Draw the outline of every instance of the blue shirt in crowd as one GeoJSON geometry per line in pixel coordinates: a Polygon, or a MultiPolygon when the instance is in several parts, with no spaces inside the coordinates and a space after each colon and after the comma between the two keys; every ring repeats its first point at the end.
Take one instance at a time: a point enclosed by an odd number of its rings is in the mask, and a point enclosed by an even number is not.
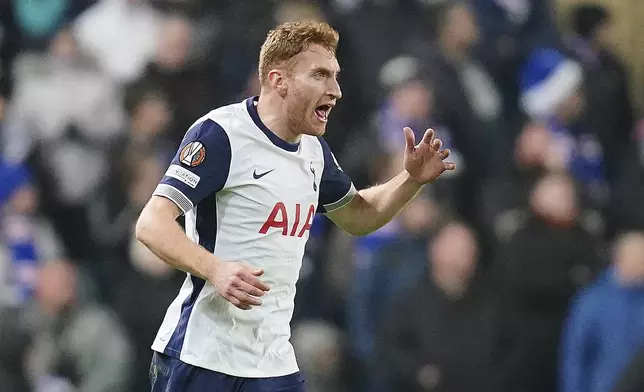
{"type": "Polygon", "coordinates": [[[562,341],[561,388],[561,392],[611,392],[618,379],[619,375],[629,363],[638,349],[644,345],[644,285],[626,286],[619,282],[614,268],[610,268],[607,273],[592,285],[577,296],[573,303],[562,341]]]}

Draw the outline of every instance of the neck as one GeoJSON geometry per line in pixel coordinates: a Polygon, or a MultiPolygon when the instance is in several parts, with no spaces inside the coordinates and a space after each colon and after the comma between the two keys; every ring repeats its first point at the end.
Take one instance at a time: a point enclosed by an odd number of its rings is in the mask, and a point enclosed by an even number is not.
{"type": "Polygon", "coordinates": [[[260,119],[264,124],[269,129],[276,135],[283,140],[289,143],[297,143],[301,140],[301,135],[293,132],[288,125],[287,116],[283,101],[280,97],[274,97],[265,93],[260,95],[257,104],[257,112],[260,119]]]}

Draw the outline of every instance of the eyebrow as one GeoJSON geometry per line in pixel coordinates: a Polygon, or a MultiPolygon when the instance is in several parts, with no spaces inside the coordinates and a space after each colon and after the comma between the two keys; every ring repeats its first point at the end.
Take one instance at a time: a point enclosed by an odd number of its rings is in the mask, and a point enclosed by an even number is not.
{"type": "Polygon", "coordinates": [[[310,72],[312,73],[321,71],[326,73],[331,74],[335,73],[336,76],[340,74],[341,70],[339,67],[338,70],[334,72],[332,69],[326,67],[320,66],[319,66],[312,68],[310,72]]]}

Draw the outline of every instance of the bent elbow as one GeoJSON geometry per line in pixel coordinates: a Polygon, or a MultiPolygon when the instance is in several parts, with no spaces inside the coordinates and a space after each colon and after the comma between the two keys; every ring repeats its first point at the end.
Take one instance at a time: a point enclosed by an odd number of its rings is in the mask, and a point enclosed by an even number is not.
{"type": "Polygon", "coordinates": [[[135,236],[137,240],[145,244],[150,236],[151,228],[154,225],[150,222],[151,218],[149,212],[148,214],[145,208],[144,208],[136,222],[135,227],[135,236]]]}

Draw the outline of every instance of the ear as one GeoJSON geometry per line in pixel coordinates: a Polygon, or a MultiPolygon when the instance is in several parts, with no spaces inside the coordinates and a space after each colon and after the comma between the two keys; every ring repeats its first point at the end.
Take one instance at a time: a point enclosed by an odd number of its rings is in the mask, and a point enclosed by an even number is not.
{"type": "Polygon", "coordinates": [[[285,70],[277,69],[272,69],[267,76],[268,84],[282,97],[286,95],[288,85],[288,81],[286,77],[285,70]]]}

